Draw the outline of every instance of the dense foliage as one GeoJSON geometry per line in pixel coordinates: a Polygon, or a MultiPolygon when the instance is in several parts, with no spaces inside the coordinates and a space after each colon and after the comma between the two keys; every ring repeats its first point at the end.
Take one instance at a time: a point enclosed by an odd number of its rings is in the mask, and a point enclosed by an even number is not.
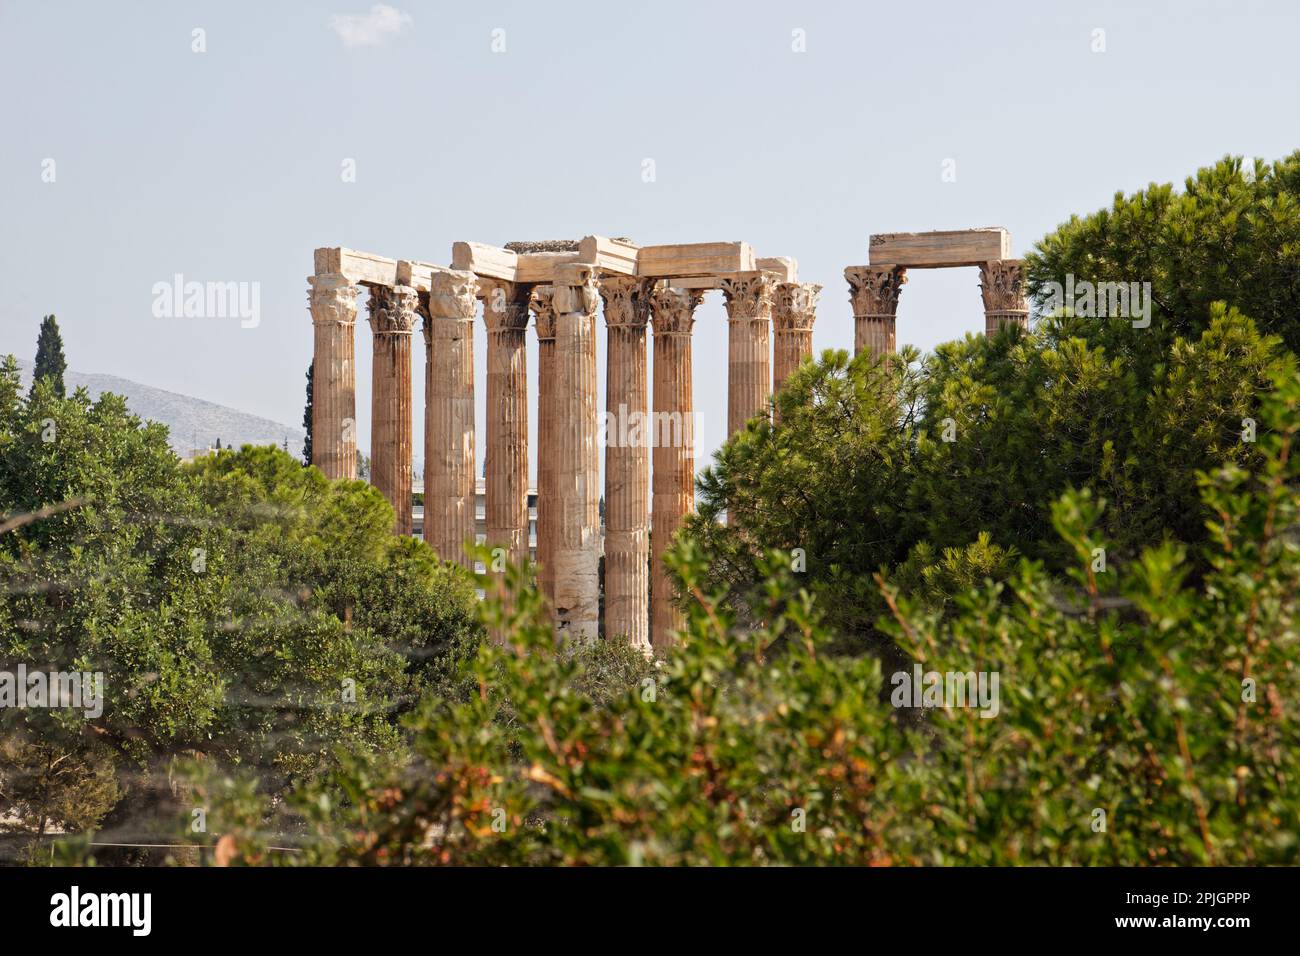
{"type": "Polygon", "coordinates": [[[216,864],[1297,864],[1300,855],[1296,596],[1300,595],[1300,382],[1297,363],[1300,153],[1272,166],[1227,160],[1191,179],[1183,192],[1156,186],[1064,225],[1028,257],[1029,286],[1041,313],[1032,331],[1013,330],[880,360],[831,352],[800,367],[777,398],[777,424],[755,421],[727,444],[701,479],[699,507],[668,554],[685,620],[677,646],[651,661],[616,643],[559,644],[526,568],[474,582],[417,542],[391,536],[392,509],[364,482],[330,482],[274,448],[227,451],[179,466],[160,427],[140,424],[114,396],[59,398],[47,381],[22,398],[12,361],[0,373],[0,662],[105,671],[107,699],[102,716],[61,709],[0,710],[0,810],[25,829],[66,828],[65,859],[105,861],[87,836],[140,810],[216,864]],[[1150,324],[1049,306],[1052,282],[1151,282],[1150,324]]]}
{"type": "Polygon", "coordinates": [[[400,744],[396,721],[436,676],[435,663],[452,645],[475,636],[472,581],[442,563],[421,543],[391,536],[392,510],[377,491],[361,482],[332,483],[275,447],[226,450],[183,467],[170,450],[163,427],[138,421],[118,396],[58,398],[48,381],[39,381],[28,399],[19,395],[16,365],[10,360],[0,376],[0,507],[12,524],[0,538],[0,668],[103,673],[103,712],[92,717],[68,708],[0,710],[5,746],[0,755],[0,812],[15,812],[24,825],[78,827],[140,813],[172,796],[166,773],[172,757],[202,755],[221,764],[256,767],[263,787],[273,793],[320,772],[333,761],[336,748],[389,751],[400,744]],[[87,779],[113,783],[88,788],[87,779]]]}
{"type": "MultiPolygon", "coordinates": [[[[1044,301],[1049,282],[1151,281],[1151,325],[1127,318],[1081,317],[1068,307],[1040,317],[1032,333],[1016,330],[944,344],[923,358],[910,349],[885,362],[831,352],[799,369],[776,399],[779,424],[755,420],[723,449],[700,480],[699,512],[683,533],[708,555],[710,582],[728,588],[742,613],[761,578],[761,557],[768,549],[803,550],[807,585],[849,644],[893,652],[892,641],[872,626],[882,609],[871,575],[884,570],[908,592],[939,602],[988,575],[1003,581],[1021,554],[1059,570],[1067,556],[1052,530],[1050,504],[1068,488],[1086,489],[1111,503],[1101,518],[1115,560],[1134,561],[1143,548],[1168,539],[1193,547],[1205,540],[1205,511],[1195,474],[1228,465],[1255,468],[1258,407],[1274,376],[1293,367],[1300,298],[1300,159],[1300,153],[1271,167],[1260,163],[1248,177],[1234,159],[1200,172],[1180,195],[1162,186],[1116,202],[1115,209],[1072,220],[1042,241],[1026,261],[1031,286],[1044,301]],[[1199,268],[1217,250],[1230,265],[1199,268]]],[[[1193,558],[1193,578],[1209,567],[1193,558]]]]}
{"type": "Polygon", "coordinates": [[[690,599],[683,645],[655,664],[623,670],[623,688],[591,692],[591,674],[609,666],[586,651],[556,645],[534,591],[519,594],[509,647],[482,646],[465,664],[466,695],[428,699],[410,721],[414,752],[408,761],[357,760],[343,768],[332,790],[311,786],[287,808],[271,808],[237,778],[206,779],[202,798],[214,808],[213,858],[223,863],[500,864],[1012,863],[1093,864],[1294,863],[1300,861],[1295,611],[1300,588],[1299,496],[1300,377],[1292,374],[1261,413],[1270,426],[1252,472],[1231,465],[1201,479],[1210,532],[1196,555],[1210,570],[1198,581],[1189,580],[1188,548],[1169,542],[1147,548],[1132,562],[1099,568],[1103,504],[1084,492],[1069,492],[1053,504],[1051,520],[1071,559],[1064,579],[1023,558],[1006,582],[958,592],[946,614],[907,599],[883,576],[875,582],[889,610],[884,626],[913,665],[940,672],[998,674],[997,716],[948,700],[923,712],[898,710],[881,691],[897,683],[874,656],[830,655],[817,604],[792,578],[788,553],[766,555],[761,624],[743,626],[720,592],[709,592],[703,554],[687,540],[674,559],[690,599]],[[292,833],[298,854],[271,853],[269,832],[292,833]]]}

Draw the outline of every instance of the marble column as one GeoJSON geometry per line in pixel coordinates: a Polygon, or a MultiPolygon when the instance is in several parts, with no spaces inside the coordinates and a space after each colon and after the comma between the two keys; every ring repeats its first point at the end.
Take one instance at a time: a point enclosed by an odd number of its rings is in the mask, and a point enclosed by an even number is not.
{"type": "Polygon", "coordinates": [[[412,451],[411,348],[419,295],[413,287],[400,286],[372,286],[368,305],[369,319],[373,335],[372,368],[371,482],[388,499],[395,512],[395,534],[412,534],[412,451]]]}
{"type": "Polygon", "coordinates": [[[352,479],[356,477],[355,370],[355,324],[357,312],[357,287],[340,273],[309,276],[309,305],[314,327],[314,346],[312,388],[312,462],[328,479],[352,479]]]}
{"type": "Polygon", "coordinates": [[[990,261],[980,264],[981,290],[985,311],[987,335],[991,335],[1003,328],[1013,324],[1027,330],[1029,310],[1023,291],[1023,272],[1020,260],[1007,259],[990,261]]]}
{"type": "Polygon", "coordinates": [[[595,266],[576,264],[557,266],[552,300],[555,313],[554,379],[551,400],[554,410],[554,493],[552,499],[555,515],[553,548],[555,607],[557,637],[593,642],[599,638],[599,477],[596,348],[596,313],[599,302],[595,266]]]}
{"type": "Polygon", "coordinates": [[[822,285],[810,283],[781,283],[776,287],[773,308],[774,356],[774,390],[779,391],[791,373],[807,358],[813,355],[812,337],[818,299],[822,290],[822,285]]]}
{"type": "Polygon", "coordinates": [[[493,548],[505,548],[510,562],[522,566],[528,558],[528,481],[529,473],[527,364],[525,349],[530,286],[495,280],[480,280],[480,294],[484,303],[484,317],[487,330],[487,409],[485,467],[486,543],[493,548]]]}
{"type": "Polygon", "coordinates": [[[529,304],[535,316],[535,327],[538,340],[538,466],[536,516],[536,555],[538,588],[554,609],[554,527],[556,513],[553,507],[554,481],[555,410],[553,402],[554,387],[556,319],[553,304],[553,286],[537,286],[531,294],[529,304]]]}
{"type": "Polygon", "coordinates": [[[776,283],[769,273],[754,271],[733,274],[721,281],[729,320],[728,405],[728,435],[742,431],[748,419],[767,414],[769,399],[772,391],[770,330],[773,294],[776,283]]]}
{"type": "Polygon", "coordinates": [[[896,348],[895,314],[902,285],[907,281],[905,268],[890,266],[853,266],[845,269],[844,273],[851,290],[850,298],[855,320],[855,355],[867,349],[875,356],[895,354],[896,348]]]}
{"type": "Polygon", "coordinates": [[[605,638],[620,639],[649,653],[649,440],[646,326],[649,318],[650,282],[620,275],[602,280],[600,287],[608,333],[607,350],[607,412],[605,430],[605,638]]]}
{"type": "Polygon", "coordinates": [[[657,650],[675,642],[674,632],[683,626],[683,616],[673,603],[674,591],[662,559],[677,530],[694,507],[694,418],[692,380],[692,337],[694,314],[704,295],[698,290],[661,288],[651,294],[651,321],[654,335],[653,354],[653,448],[652,611],[651,642],[657,650]]]}
{"type": "Polygon", "coordinates": [[[426,345],[425,458],[424,528],[425,540],[445,560],[457,561],[471,570],[474,566],[465,546],[475,541],[475,431],[473,338],[476,303],[476,280],[471,272],[446,271],[432,274],[428,314],[423,328],[426,345]]]}

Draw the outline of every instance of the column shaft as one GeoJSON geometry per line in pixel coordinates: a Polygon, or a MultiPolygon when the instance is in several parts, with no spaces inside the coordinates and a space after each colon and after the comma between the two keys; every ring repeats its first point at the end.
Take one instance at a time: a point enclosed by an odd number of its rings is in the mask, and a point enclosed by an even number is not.
{"type": "Polygon", "coordinates": [[[810,283],[781,283],[776,290],[773,309],[774,350],[774,390],[779,391],[791,373],[807,358],[813,354],[812,339],[816,305],[823,286],[810,283]]]}
{"type": "Polygon", "coordinates": [[[372,288],[369,302],[369,320],[373,331],[372,383],[371,482],[387,497],[395,512],[395,534],[412,534],[412,470],[411,343],[418,302],[416,289],[405,286],[372,288]]]}
{"type": "Polygon", "coordinates": [[[607,357],[607,410],[605,430],[605,630],[606,639],[622,639],[646,652],[650,651],[649,590],[649,447],[646,327],[649,317],[649,283],[629,277],[614,277],[600,283],[608,332],[607,357]]]}
{"type": "Polygon", "coordinates": [[[865,350],[876,356],[895,354],[896,348],[895,315],[901,288],[906,281],[906,272],[902,267],[880,266],[855,266],[846,268],[844,273],[852,291],[850,297],[855,319],[855,355],[865,350]]]}
{"type": "Polygon", "coordinates": [[[678,529],[694,506],[694,420],[692,380],[692,335],[694,311],[703,297],[700,291],[665,288],[650,296],[654,336],[653,441],[652,617],[651,638],[655,649],[671,646],[683,624],[682,614],[674,605],[675,593],[662,559],[678,529]]]}
{"type": "Polygon", "coordinates": [[[534,312],[538,346],[538,466],[536,520],[536,554],[538,587],[545,598],[554,608],[554,525],[556,520],[554,459],[555,441],[555,417],[554,396],[556,323],[553,305],[553,289],[550,285],[535,288],[530,298],[530,306],[534,312]]]}
{"type": "Polygon", "coordinates": [[[473,325],[476,309],[474,276],[467,272],[437,272],[432,276],[428,315],[424,325],[426,348],[425,469],[425,539],[444,560],[456,561],[471,569],[473,565],[465,545],[475,540],[475,420],[473,366],[473,325]]]}
{"type": "Polygon", "coordinates": [[[355,398],[355,331],[357,289],[345,276],[334,274],[309,276],[309,300],[314,329],[312,419],[312,461],[328,479],[353,479],[356,475],[355,398]]]}
{"type": "Polygon", "coordinates": [[[598,300],[594,266],[566,265],[558,268],[553,296],[556,324],[553,404],[555,409],[556,443],[554,458],[555,494],[554,587],[557,636],[595,642],[599,635],[599,482],[595,316],[598,300]]]}
{"type": "Polygon", "coordinates": [[[767,414],[769,398],[772,392],[770,328],[774,280],[768,273],[750,272],[721,280],[729,318],[728,435],[742,430],[749,419],[767,414]]]}
{"type": "Polygon", "coordinates": [[[485,456],[485,502],[487,543],[492,548],[506,548],[509,562],[523,566],[528,557],[528,512],[527,499],[529,466],[526,334],[528,315],[528,287],[504,282],[488,281],[481,284],[485,323],[487,327],[487,446],[485,456]]]}

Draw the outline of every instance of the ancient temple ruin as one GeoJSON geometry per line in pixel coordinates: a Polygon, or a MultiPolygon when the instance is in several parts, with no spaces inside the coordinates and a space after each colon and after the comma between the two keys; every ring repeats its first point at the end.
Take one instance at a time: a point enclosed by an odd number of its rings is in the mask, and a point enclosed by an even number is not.
{"type": "MultiPolygon", "coordinates": [[[[744,241],[637,247],[628,240],[589,236],[577,242],[511,243],[504,247],[455,242],[449,266],[393,259],[344,248],[317,248],[309,297],[314,330],[312,461],[329,478],[356,477],[355,326],[359,286],[367,286],[373,343],[371,480],[395,508],[397,534],[412,530],[412,339],[418,321],[425,341],[424,476],[424,538],[443,558],[471,565],[465,546],[475,539],[475,429],[474,333],[480,300],[487,334],[486,542],[519,564],[528,557],[529,395],[525,348],[530,316],[537,341],[537,559],[539,584],[554,610],[556,630],[591,641],[600,633],[599,434],[596,321],[601,301],[607,329],[607,411],[613,416],[689,423],[694,419],[691,345],[695,311],[708,291],[722,291],[729,321],[728,432],[769,411],[769,396],[812,350],[812,331],[821,285],[799,282],[794,259],[757,257],[744,241]]],[[[605,441],[604,633],[647,650],[668,643],[680,623],[660,557],[694,503],[694,435],[657,442],[643,429],[638,441],[605,441]]],[[[845,268],[855,322],[855,350],[884,354],[895,350],[895,312],[908,269],[979,266],[987,331],[1028,322],[1019,261],[1011,258],[1007,230],[994,229],[872,235],[867,265],[845,268]]]]}

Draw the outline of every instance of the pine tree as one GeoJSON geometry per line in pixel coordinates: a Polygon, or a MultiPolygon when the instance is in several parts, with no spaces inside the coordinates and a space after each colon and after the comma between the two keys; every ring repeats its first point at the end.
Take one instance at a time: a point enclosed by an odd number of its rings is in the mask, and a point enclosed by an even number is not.
{"type": "Polygon", "coordinates": [[[33,386],[42,379],[49,379],[57,396],[61,398],[65,397],[64,373],[66,369],[66,361],[63,350],[62,340],[55,316],[51,314],[44,317],[39,331],[33,378],[33,386]]]}
{"type": "Polygon", "coordinates": [[[306,402],[303,420],[305,432],[303,451],[303,460],[305,465],[310,465],[312,461],[312,428],[313,406],[313,366],[309,364],[306,375],[306,402]]]}

